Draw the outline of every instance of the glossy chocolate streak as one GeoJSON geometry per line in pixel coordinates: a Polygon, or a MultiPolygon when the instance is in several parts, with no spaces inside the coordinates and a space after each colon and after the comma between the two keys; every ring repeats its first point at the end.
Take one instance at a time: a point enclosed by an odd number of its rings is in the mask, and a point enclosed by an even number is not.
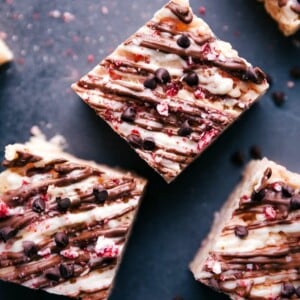
{"type": "Polygon", "coordinates": [[[232,60],[228,59],[225,61],[218,60],[217,58],[213,60],[208,60],[202,52],[201,48],[191,47],[187,49],[183,49],[178,46],[175,41],[171,40],[153,38],[152,36],[147,35],[143,35],[143,39],[141,42],[141,46],[157,50],[157,49],[163,52],[176,54],[184,58],[189,56],[193,58],[196,63],[219,67],[219,68],[235,77],[236,77],[243,81],[248,81],[252,82],[256,84],[261,84],[266,78],[266,76],[261,69],[257,68],[250,67],[241,59],[236,58],[232,60]]]}
{"type": "Polygon", "coordinates": [[[170,2],[170,3],[166,5],[166,9],[167,8],[183,22],[187,24],[191,23],[193,20],[193,14],[190,9],[189,7],[183,7],[178,4],[174,2],[170,2]]]}
{"type": "Polygon", "coordinates": [[[16,151],[17,156],[18,157],[14,159],[9,161],[8,160],[4,160],[2,163],[3,166],[7,168],[22,167],[30,163],[38,162],[38,161],[42,160],[42,158],[36,155],[32,155],[34,154],[18,151],[16,151]]]}
{"type": "Polygon", "coordinates": [[[36,174],[41,174],[46,173],[53,169],[56,165],[65,163],[67,161],[64,159],[56,159],[52,161],[45,164],[45,166],[41,167],[33,167],[26,170],[26,176],[30,177],[36,174]]]}

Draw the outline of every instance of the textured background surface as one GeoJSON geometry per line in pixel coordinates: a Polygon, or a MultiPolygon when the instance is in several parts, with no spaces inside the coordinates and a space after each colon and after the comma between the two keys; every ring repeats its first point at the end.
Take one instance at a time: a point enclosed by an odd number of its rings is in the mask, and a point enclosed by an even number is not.
{"type": "MultiPolygon", "coordinates": [[[[31,0],[0,0],[0,34],[7,33],[7,42],[14,51],[16,59],[14,63],[0,70],[0,153],[2,159],[4,145],[18,141],[22,142],[28,140],[30,128],[38,124],[49,137],[57,133],[64,134],[69,144],[69,151],[83,158],[92,159],[111,165],[131,169],[150,179],[148,192],[144,200],[118,276],[111,300],[171,300],[176,296],[181,296],[184,300],[215,299],[227,299],[194,282],[187,266],[210,227],[214,215],[239,179],[241,169],[230,162],[230,155],[239,148],[248,157],[249,147],[254,144],[260,145],[265,155],[285,165],[291,169],[300,172],[299,148],[300,110],[300,81],[291,81],[296,85],[289,89],[287,85],[291,79],[288,73],[290,68],[300,62],[300,37],[284,38],[277,29],[276,25],[266,14],[260,4],[255,1],[235,0],[192,0],[191,5],[199,16],[199,6],[206,6],[206,15],[204,16],[218,36],[231,42],[240,54],[272,75],[274,82],[271,91],[284,90],[289,98],[282,108],[276,107],[268,94],[233,126],[199,159],[171,185],[166,184],[118,137],[71,91],[69,86],[147,20],[166,1],[162,0],[88,0],[53,0],[49,1],[31,0]],[[76,17],[69,22],[61,17],[53,17],[53,9],[61,13],[70,12],[76,17]]],[[[4,283],[0,283],[1,300],[22,298],[55,300],[62,298],[4,283]]]]}

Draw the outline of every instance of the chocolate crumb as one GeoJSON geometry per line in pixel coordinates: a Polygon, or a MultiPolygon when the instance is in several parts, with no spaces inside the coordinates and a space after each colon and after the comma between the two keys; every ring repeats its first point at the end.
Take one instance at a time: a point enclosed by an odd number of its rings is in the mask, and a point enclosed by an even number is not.
{"type": "Polygon", "coordinates": [[[254,202],[258,202],[262,201],[266,194],[266,193],[265,189],[261,189],[260,191],[256,192],[254,191],[251,196],[251,200],[254,202]]]}
{"type": "Polygon", "coordinates": [[[245,162],[245,158],[243,153],[241,151],[237,151],[233,153],[231,157],[231,162],[236,165],[238,166],[242,166],[245,162]]]}
{"type": "Polygon", "coordinates": [[[7,226],[0,229],[0,240],[3,240],[1,241],[6,242],[16,234],[16,233],[15,229],[11,228],[13,227],[7,226]]]}
{"type": "Polygon", "coordinates": [[[57,209],[61,212],[65,212],[70,208],[71,204],[71,200],[69,198],[65,198],[57,197],[56,199],[57,205],[57,209]]]}
{"type": "Polygon", "coordinates": [[[144,82],[144,87],[153,90],[157,87],[157,84],[156,77],[152,74],[148,76],[144,82]]]}
{"type": "Polygon", "coordinates": [[[23,249],[24,253],[27,257],[31,257],[35,255],[36,254],[38,250],[36,244],[34,242],[30,241],[25,241],[21,244],[23,245],[23,249]]]}
{"type": "Polygon", "coordinates": [[[98,204],[103,204],[108,198],[108,193],[106,189],[102,188],[94,188],[93,190],[93,194],[95,198],[96,201],[94,201],[98,204]]]}
{"type": "Polygon", "coordinates": [[[291,68],[289,74],[290,72],[290,76],[295,79],[300,79],[300,66],[295,66],[291,68]]]}
{"type": "Polygon", "coordinates": [[[45,211],[46,206],[45,201],[38,196],[32,203],[32,210],[37,213],[41,213],[45,211]]]}
{"type": "Polygon", "coordinates": [[[156,145],[154,139],[151,137],[147,137],[149,138],[145,138],[143,141],[143,149],[146,150],[151,151],[155,149],[156,145]]]}
{"type": "Polygon", "coordinates": [[[59,271],[55,268],[51,268],[53,269],[46,270],[44,274],[47,279],[53,281],[59,281],[60,277],[59,271]]]}
{"type": "Polygon", "coordinates": [[[286,96],[284,92],[280,91],[277,91],[272,93],[272,97],[274,104],[278,106],[282,106],[285,102],[286,100],[286,96]]]}
{"type": "Polygon", "coordinates": [[[65,248],[68,244],[69,243],[69,239],[66,233],[62,232],[59,232],[55,234],[54,239],[57,246],[57,247],[61,248],[65,248]]]}
{"type": "Polygon", "coordinates": [[[136,117],[136,111],[133,107],[129,107],[124,110],[124,111],[121,115],[121,120],[127,122],[131,123],[134,122],[134,121],[136,117]]]}
{"type": "Polygon", "coordinates": [[[299,210],[300,208],[300,195],[295,195],[291,198],[290,203],[290,209],[293,210],[299,210]]]}
{"type": "Polygon", "coordinates": [[[247,227],[243,226],[236,226],[234,232],[236,236],[242,239],[246,238],[248,235],[248,231],[247,227]]]}
{"type": "Polygon", "coordinates": [[[284,283],[282,286],[281,291],[281,296],[285,297],[289,297],[288,298],[292,296],[295,292],[295,288],[292,284],[288,283],[284,283]]]}
{"type": "Polygon", "coordinates": [[[64,279],[68,279],[72,277],[73,277],[74,273],[74,264],[66,264],[64,263],[59,266],[59,270],[61,275],[64,279]]]}
{"type": "Polygon", "coordinates": [[[134,134],[130,134],[127,138],[128,143],[134,148],[141,148],[142,146],[142,139],[138,136],[134,134]]]}
{"type": "Polygon", "coordinates": [[[155,75],[156,78],[159,83],[164,84],[165,84],[171,81],[171,77],[169,73],[166,69],[162,68],[160,68],[156,70],[155,75]]]}
{"type": "Polygon", "coordinates": [[[250,154],[253,159],[262,159],[262,153],[260,147],[256,145],[252,145],[250,149],[250,154]]]}
{"type": "Polygon", "coordinates": [[[179,46],[185,49],[189,47],[191,44],[190,40],[187,35],[183,34],[177,39],[177,42],[178,46],[179,46]]]}

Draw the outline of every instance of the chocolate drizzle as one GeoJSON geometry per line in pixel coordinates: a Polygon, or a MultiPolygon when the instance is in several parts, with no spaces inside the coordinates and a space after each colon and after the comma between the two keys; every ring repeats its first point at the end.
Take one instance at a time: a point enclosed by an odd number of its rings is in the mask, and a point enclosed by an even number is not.
{"type": "Polygon", "coordinates": [[[12,160],[4,160],[2,163],[3,166],[8,168],[21,167],[22,167],[30,163],[38,162],[39,161],[43,159],[39,156],[29,153],[20,151],[16,151],[16,153],[17,157],[12,160]]]}
{"type": "Polygon", "coordinates": [[[172,1],[167,4],[166,7],[183,22],[187,24],[191,23],[193,20],[193,14],[190,9],[189,7],[184,7],[172,1]]]}

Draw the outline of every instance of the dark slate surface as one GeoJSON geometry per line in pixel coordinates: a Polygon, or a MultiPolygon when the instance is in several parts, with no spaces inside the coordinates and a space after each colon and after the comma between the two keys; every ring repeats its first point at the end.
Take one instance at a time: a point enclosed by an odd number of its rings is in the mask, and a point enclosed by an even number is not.
{"type": "MultiPolygon", "coordinates": [[[[197,14],[200,6],[206,6],[205,18],[219,37],[231,42],[240,53],[254,64],[261,66],[273,77],[274,84],[271,90],[284,90],[289,98],[282,108],[276,107],[270,97],[270,92],[221,137],[212,147],[172,184],[168,185],[157,175],[79,99],[70,89],[70,84],[88,71],[98,61],[147,20],[160,7],[164,4],[164,0],[99,0],[54,0],[50,1],[30,0],[0,0],[0,31],[8,34],[7,42],[15,52],[16,61],[8,67],[2,68],[0,74],[0,140],[1,158],[6,144],[18,141],[23,142],[29,138],[30,127],[37,124],[49,137],[57,133],[64,134],[69,144],[69,151],[83,158],[92,159],[111,165],[135,170],[150,180],[148,192],[144,200],[118,276],[111,300],[171,300],[176,296],[181,296],[186,300],[213,299],[227,299],[195,282],[187,266],[209,229],[214,215],[239,179],[241,169],[231,164],[230,157],[235,150],[241,149],[249,159],[249,147],[254,144],[261,145],[263,154],[300,173],[299,147],[300,111],[300,81],[292,81],[293,89],[287,86],[290,79],[288,72],[291,67],[300,63],[299,34],[291,38],[284,38],[277,29],[276,25],[266,14],[260,4],[255,1],[235,0],[192,0],[191,5],[197,14]],[[48,15],[53,10],[72,13],[76,18],[69,23],[48,15]],[[88,62],[88,55],[95,56],[95,62],[88,62]]],[[[57,300],[63,298],[29,290],[10,284],[0,283],[0,299],[33,299],[57,300]]]]}

